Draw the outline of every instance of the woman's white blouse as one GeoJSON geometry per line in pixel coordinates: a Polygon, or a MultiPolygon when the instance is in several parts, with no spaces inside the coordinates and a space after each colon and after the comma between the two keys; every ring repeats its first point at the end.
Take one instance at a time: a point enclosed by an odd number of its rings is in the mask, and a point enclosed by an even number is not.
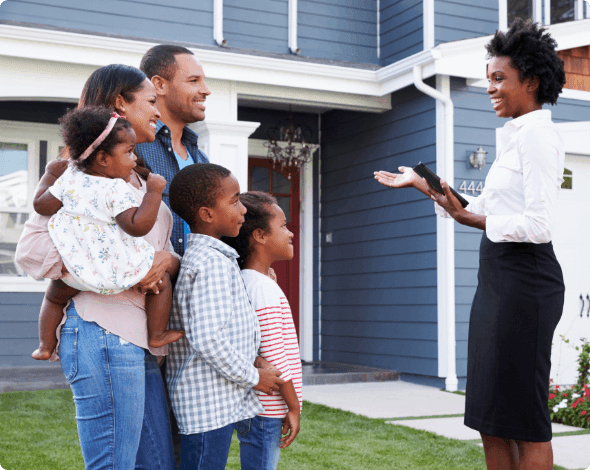
{"type": "MultiPolygon", "coordinates": [[[[546,243],[551,241],[555,218],[557,199],[563,180],[565,154],[564,145],[555,125],[551,120],[551,110],[538,110],[526,114],[506,123],[500,133],[499,152],[486,178],[484,189],[479,197],[462,194],[470,203],[465,209],[473,213],[486,216],[486,234],[491,242],[519,242],[546,243]]],[[[435,203],[436,212],[440,215],[447,215],[445,211],[435,203]]]]}

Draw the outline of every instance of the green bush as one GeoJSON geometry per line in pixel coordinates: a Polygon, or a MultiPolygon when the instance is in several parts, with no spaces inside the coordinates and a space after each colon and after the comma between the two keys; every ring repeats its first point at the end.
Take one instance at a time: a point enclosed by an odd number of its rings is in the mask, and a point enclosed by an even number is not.
{"type": "Polygon", "coordinates": [[[590,429],[590,379],[589,375],[590,365],[590,344],[586,342],[580,347],[576,347],[577,350],[581,350],[578,361],[578,382],[572,387],[561,387],[550,382],[549,399],[548,403],[552,422],[590,429]]]}

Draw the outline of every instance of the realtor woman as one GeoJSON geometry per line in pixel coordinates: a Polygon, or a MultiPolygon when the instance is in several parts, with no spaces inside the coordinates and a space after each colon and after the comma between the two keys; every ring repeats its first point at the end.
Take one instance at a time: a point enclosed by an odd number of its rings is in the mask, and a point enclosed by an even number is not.
{"type": "Polygon", "coordinates": [[[551,243],[555,219],[557,196],[563,180],[564,160],[564,145],[551,118],[551,111],[541,109],[544,103],[555,104],[565,82],[563,63],[555,53],[556,42],[537,24],[517,19],[506,33],[498,31],[486,47],[490,61],[487,66],[488,92],[497,116],[511,119],[502,129],[498,155],[489,172],[482,194],[476,198],[463,195],[470,203],[465,209],[442,180],[444,195],[437,192],[409,168],[400,167],[401,175],[378,171],[374,176],[380,183],[394,188],[415,187],[434,200],[437,214],[453,217],[459,223],[482,230],[478,284],[470,315],[465,424],[481,433],[488,469],[553,470],[552,435],[548,403],[551,345],[555,328],[562,314],[564,291],[562,272],[551,243]]]}

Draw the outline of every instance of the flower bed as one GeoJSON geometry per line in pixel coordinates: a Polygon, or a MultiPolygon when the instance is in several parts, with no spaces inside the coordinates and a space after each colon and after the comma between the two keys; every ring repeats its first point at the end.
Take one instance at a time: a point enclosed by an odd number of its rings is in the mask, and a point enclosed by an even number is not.
{"type": "Polygon", "coordinates": [[[557,423],[590,429],[590,380],[589,376],[590,362],[590,344],[586,343],[580,348],[581,352],[578,361],[579,367],[578,369],[579,375],[577,383],[573,386],[569,387],[554,385],[550,382],[549,405],[551,421],[557,423]]]}

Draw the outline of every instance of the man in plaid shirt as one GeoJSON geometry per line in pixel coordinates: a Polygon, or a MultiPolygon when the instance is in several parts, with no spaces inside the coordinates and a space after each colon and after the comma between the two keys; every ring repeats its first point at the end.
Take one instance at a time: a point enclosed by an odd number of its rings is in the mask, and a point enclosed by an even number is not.
{"type": "Polygon", "coordinates": [[[239,200],[240,185],[229,170],[214,164],[190,165],[177,173],[170,186],[170,201],[172,208],[192,228],[177,280],[169,326],[185,330],[187,335],[169,346],[166,375],[170,396],[182,439],[180,470],[225,469],[233,430],[250,427],[250,419],[264,410],[253,390],[269,393],[285,383],[279,370],[260,369],[254,366],[260,342],[260,331],[257,317],[250,302],[237,262],[238,255],[236,251],[221,241],[221,237],[234,237],[238,235],[246,210],[239,200]]]}
{"type": "MultiPolygon", "coordinates": [[[[207,157],[198,149],[198,136],[187,125],[205,119],[205,101],[210,91],[205,83],[203,68],[191,51],[181,46],[167,45],[158,45],[148,50],[142,59],[140,68],[155,85],[157,96],[157,104],[161,117],[156,126],[155,142],[140,144],[135,147],[135,153],[142,158],[146,166],[152,171],[163,176],[168,181],[162,200],[170,207],[169,196],[169,184],[179,170],[193,163],[208,163],[207,157]]],[[[182,256],[185,250],[186,235],[190,230],[180,217],[173,212],[174,221],[171,238],[175,252],[182,256]]]]}

